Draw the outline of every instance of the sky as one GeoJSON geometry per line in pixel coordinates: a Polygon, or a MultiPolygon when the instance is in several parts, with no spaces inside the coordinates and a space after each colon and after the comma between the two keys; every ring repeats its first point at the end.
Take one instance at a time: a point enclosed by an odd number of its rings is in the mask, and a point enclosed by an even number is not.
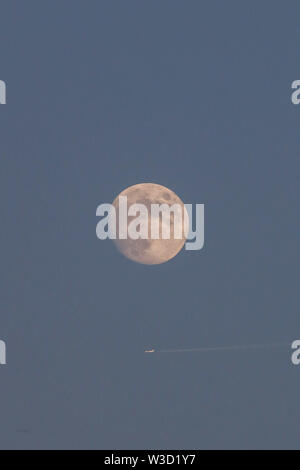
{"type": "Polygon", "coordinates": [[[275,449],[298,448],[300,368],[292,364],[290,347],[266,350],[232,350],[166,354],[143,354],[146,348],[169,349],[291,342],[300,337],[299,296],[299,136],[300,108],[291,103],[291,83],[299,78],[300,6],[298,1],[157,1],[25,1],[10,0],[0,2],[0,79],[7,83],[7,105],[0,105],[0,202],[1,226],[0,339],[7,343],[7,365],[0,367],[0,449],[275,449]],[[126,187],[143,182],[162,184],[174,191],[187,204],[205,203],[205,245],[201,251],[182,251],[173,260],[159,266],[146,266],[132,262],[121,255],[110,240],[102,241],[96,237],[96,209],[99,204],[110,202],[126,187]]]}

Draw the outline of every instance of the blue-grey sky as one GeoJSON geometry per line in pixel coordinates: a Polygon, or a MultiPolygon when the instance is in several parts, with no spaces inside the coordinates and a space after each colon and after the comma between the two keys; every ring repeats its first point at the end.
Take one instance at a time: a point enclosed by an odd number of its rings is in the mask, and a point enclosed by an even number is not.
{"type": "Polygon", "coordinates": [[[290,341],[300,338],[299,301],[299,136],[300,108],[291,104],[291,82],[300,78],[300,6],[298,1],[119,1],[6,1],[0,3],[0,79],[7,83],[7,104],[0,107],[0,168],[1,254],[0,339],[6,340],[8,365],[0,367],[0,448],[194,449],[237,448],[298,448],[300,367],[291,365],[289,347],[281,349],[154,355],[143,355],[144,348],[182,348],[290,341]],[[146,181],[164,185],[175,191],[186,203],[205,203],[205,248],[199,252],[183,251],[168,263],[158,266],[136,265],[117,252],[112,242],[96,239],[96,207],[103,202],[111,202],[124,187],[146,181]]]}

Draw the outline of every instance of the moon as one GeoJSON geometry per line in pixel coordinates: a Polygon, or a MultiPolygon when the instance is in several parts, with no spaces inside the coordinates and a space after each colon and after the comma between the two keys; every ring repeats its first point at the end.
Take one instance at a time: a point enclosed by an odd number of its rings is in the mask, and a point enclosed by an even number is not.
{"type": "MultiPolygon", "coordinates": [[[[122,191],[115,199],[113,203],[116,210],[117,239],[113,240],[118,250],[125,256],[131,260],[141,264],[150,265],[162,264],[173,258],[180,252],[186,241],[186,224],[188,224],[188,215],[183,202],[173,191],[161,185],[153,183],[141,183],[129,187],[122,191]],[[133,239],[129,237],[122,239],[118,238],[119,228],[119,196],[127,196],[127,206],[137,203],[145,205],[148,210],[148,233],[149,235],[147,239],[133,239]],[[151,238],[150,225],[151,227],[151,204],[166,204],[171,207],[174,204],[180,205],[181,210],[184,215],[184,222],[182,225],[182,234],[181,238],[174,238],[174,214],[169,212],[170,234],[170,239],[162,239],[162,218],[160,214],[159,223],[159,239],[155,239],[151,238]]],[[[128,226],[135,217],[128,215],[127,227],[125,228],[127,233],[128,226]]]]}

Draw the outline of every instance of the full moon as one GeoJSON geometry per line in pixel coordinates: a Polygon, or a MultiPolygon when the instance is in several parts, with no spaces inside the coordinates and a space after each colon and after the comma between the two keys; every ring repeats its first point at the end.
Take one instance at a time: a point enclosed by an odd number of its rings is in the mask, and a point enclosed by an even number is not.
{"type": "MultiPolygon", "coordinates": [[[[139,263],[149,265],[154,265],[164,263],[173,258],[180,252],[185,243],[186,239],[184,227],[188,224],[188,217],[187,212],[181,199],[171,190],[161,185],[152,183],[141,183],[129,187],[122,191],[115,199],[113,203],[116,210],[117,230],[117,237],[114,241],[119,251],[128,258],[139,263]],[[130,238],[124,239],[118,238],[119,228],[119,196],[126,196],[128,209],[133,204],[142,204],[147,207],[148,213],[148,231],[149,235],[146,240],[141,238],[135,239],[130,238]],[[170,236],[168,240],[161,237],[162,229],[162,217],[160,213],[159,226],[159,239],[152,239],[150,230],[151,222],[151,204],[167,204],[169,207],[176,203],[181,208],[180,213],[184,214],[184,223],[182,223],[182,229],[180,238],[174,238],[175,224],[174,215],[171,210],[169,214],[170,232],[170,236]]],[[[130,223],[136,217],[128,216],[126,232],[130,223]]]]}

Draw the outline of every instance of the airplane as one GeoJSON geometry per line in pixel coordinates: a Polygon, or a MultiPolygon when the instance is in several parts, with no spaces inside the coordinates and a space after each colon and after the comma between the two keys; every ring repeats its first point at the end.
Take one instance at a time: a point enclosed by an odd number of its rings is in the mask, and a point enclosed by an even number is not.
{"type": "Polygon", "coordinates": [[[151,353],[155,352],[155,349],[150,349],[152,350],[146,350],[143,352],[147,353],[151,353]]]}

